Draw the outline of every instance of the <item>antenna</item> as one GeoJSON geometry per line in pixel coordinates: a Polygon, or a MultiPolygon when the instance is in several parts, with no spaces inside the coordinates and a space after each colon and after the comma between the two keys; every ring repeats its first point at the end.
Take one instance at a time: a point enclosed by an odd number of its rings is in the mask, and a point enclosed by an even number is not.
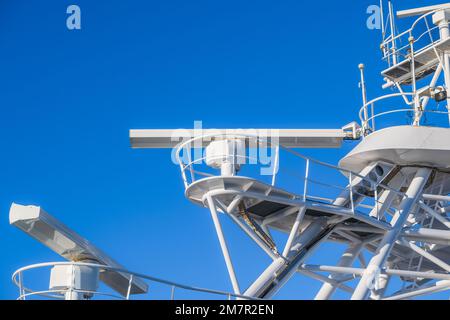
{"type": "MultiPolygon", "coordinates": [[[[396,36],[396,31],[394,17],[394,11],[393,6],[391,1],[388,1],[388,5],[390,21],[391,36],[392,40],[391,47],[391,49],[394,53],[397,49],[396,44],[397,41],[395,40],[396,36]]],[[[392,57],[393,61],[393,65],[397,63],[397,54],[393,54],[392,57]]]]}
{"type": "MultiPolygon", "coordinates": [[[[360,71],[360,75],[361,79],[360,81],[362,94],[362,99],[364,111],[364,122],[367,123],[368,119],[367,101],[366,86],[364,73],[365,65],[361,63],[358,67],[360,71]]],[[[368,128],[363,128],[363,130],[367,129],[368,128]]]]}
{"type": "Polygon", "coordinates": [[[344,139],[355,139],[359,138],[359,132],[357,126],[348,126],[341,129],[247,129],[196,129],[190,130],[180,129],[174,130],[170,129],[160,130],[130,130],[130,141],[132,148],[176,148],[184,145],[192,139],[192,143],[188,143],[187,148],[201,148],[206,147],[206,162],[208,166],[221,170],[222,175],[227,176],[233,176],[240,168],[243,164],[242,160],[246,158],[245,146],[257,143],[261,147],[270,148],[267,143],[258,143],[263,139],[267,139],[272,141],[274,145],[281,145],[286,148],[339,148],[344,139]]]}
{"type": "MultiPolygon", "coordinates": [[[[9,216],[10,223],[23,231],[49,248],[67,260],[75,262],[92,262],[107,266],[119,268],[123,268],[120,264],[116,262],[105,253],[62,223],[57,220],[46,212],[41,208],[36,206],[25,206],[12,203],[9,216]]],[[[89,279],[86,284],[88,289],[96,289],[98,278],[108,286],[122,295],[126,296],[131,277],[120,272],[106,270],[99,274],[89,268],[83,267],[78,269],[76,275],[84,279],[89,279]]],[[[52,270],[52,274],[50,287],[55,288],[60,288],[62,284],[67,283],[67,278],[65,278],[73,272],[67,272],[67,268],[72,266],[55,266],[52,270]]],[[[146,293],[148,288],[147,284],[136,278],[132,279],[131,294],[139,294],[146,293]]],[[[75,292],[67,298],[72,299],[78,299],[82,297],[76,295],[75,292]]]]}

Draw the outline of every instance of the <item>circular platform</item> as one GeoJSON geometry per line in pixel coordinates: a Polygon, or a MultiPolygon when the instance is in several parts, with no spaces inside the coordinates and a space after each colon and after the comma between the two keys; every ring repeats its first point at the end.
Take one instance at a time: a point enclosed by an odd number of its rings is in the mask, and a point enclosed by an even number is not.
{"type": "Polygon", "coordinates": [[[370,163],[376,161],[383,161],[403,166],[427,166],[432,167],[446,171],[450,171],[450,129],[436,127],[396,126],[376,131],[366,137],[346,156],[340,161],[339,166],[348,170],[359,172],[370,163]]]}

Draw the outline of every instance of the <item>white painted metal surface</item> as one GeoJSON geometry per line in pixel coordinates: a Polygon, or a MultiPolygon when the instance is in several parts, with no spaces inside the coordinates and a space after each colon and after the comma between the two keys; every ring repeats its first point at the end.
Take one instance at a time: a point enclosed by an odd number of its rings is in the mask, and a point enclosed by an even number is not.
{"type": "Polygon", "coordinates": [[[396,126],[376,131],[368,136],[340,161],[339,166],[348,170],[360,171],[370,163],[381,160],[403,166],[410,165],[435,167],[444,170],[450,169],[450,128],[429,127],[421,126],[396,126]]]}
{"type": "Polygon", "coordinates": [[[155,130],[130,130],[130,143],[133,148],[174,148],[181,143],[197,137],[205,137],[200,146],[205,146],[209,144],[212,139],[222,138],[226,135],[231,136],[235,135],[239,136],[243,135],[264,138],[268,139],[275,136],[279,139],[279,143],[286,147],[293,148],[337,148],[341,146],[342,142],[345,138],[349,138],[349,134],[342,129],[316,129],[312,130],[306,129],[205,129],[198,131],[194,129],[159,129],[155,130]]]}
{"type": "MultiPolygon", "coordinates": [[[[9,216],[10,224],[17,227],[69,261],[96,261],[97,263],[113,267],[121,268],[123,267],[105,253],[62,223],[57,220],[46,212],[41,208],[36,206],[25,206],[12,203],[9,216]]],[[[126,296],[129,280],[129,276],[118,272],[105,272],[100,275],[100,279],[107,285],[121,294],[126,296]]],[[[147,285],[138,279],[133,279],[131,293],[136,294],[145,293],[147,290],[147,285]]]]}
{"type": "MultiPolygon", "coordinates": [[[[363,104],[359,112],[360,124],[353,122],[337,130],[315,129],[198,129],[130,130],[130,141],[133,148],[175,148],[175,158],[180,168],[186,196],[193,204],[209,209],[234,293],[228,296],[241,299],[274,297],[295,274],[300,273],[321,282],[321,289],[314,297],[319,300],[330,299],[337,290],[343,290],[353,299],[395,300],[412,298],[427,294],[450,290],[450,128],[450,95],[446,92],[450,85],[450,3],[401,11],[396,16],[403,18],[413,17],[410,28],[399,33],[395,24],[393,4],[388,2],[389,22],[383,25],[382,59],[388,64],[382,74],[386,82],[383,88],[393,88],[398,91],[368,101],[368,80],[364,75],[364,65],[360,64],[363,104]],[[230,218],[271,260],[266,267],[246,289],[238,281],[239,273],[233,260],[233,249],[227,241],[220,219],[230,218]],[[355,140],[361,139],[360,143],[335,166],[307,157],[293,149],[300,148],[338,148],[345,139],[355,140]],[[346,248],[336,265],[307,265],[309,258],[324,249],[323,244],[329,242],[343,244],[346,248]],[[251,151],[258,148],[274,153],[269,162],[253,161],[251,151]],[[287,183],[282,169],[287,162],[294,167],[287,183]],[[286,242],[271,236],[273,230],[286,233],[286,242]],[[392,288],[400,281],[390,281],[397,276],[403,285],[392,288]],[[350,282],[358,277],[357,285],[350,282]],[[358,260],[362,267],[354,267],[358,260]]],[[[112,278],[101,279],[110,285],[121,279],[120,292],[129,298],[130,293],[144,292],[146,287],[133,285],[135,280],[117,267],[107,256],[37,207],[12,206],[10,221],[70,261],[93,260],[108,266],[112,278]]],[[[26,268],[15,273],[15,282],[20,287],[21,297],[27,296],[19,277],[26,268]]],[[[54,288],[67,287],[62,280],[55,275],[54,288]]]]}
{"type": "Polygon", "coordinates": [[[99,273],[98,269],[85,266],[67,265],[57,265],[52,268],[50,274],[49,290],[66,292],[65,297],[66,300],[85,300],[93,297],[93,292],[98,291],[99,273]]]}

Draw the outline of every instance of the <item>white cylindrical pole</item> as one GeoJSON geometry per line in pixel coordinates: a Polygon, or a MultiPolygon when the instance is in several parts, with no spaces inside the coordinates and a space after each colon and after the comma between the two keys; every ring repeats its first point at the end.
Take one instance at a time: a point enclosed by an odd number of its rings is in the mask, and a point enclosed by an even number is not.
{"type": "Polygon", "coordinates": [[[395,22],[394,20],[395,14],[392,3],[391,1],[388,1],[388,5],[390,21],[391,36],[392,41],[391,48],[392,53],[393,65],[396,65],[397,63],[397,54],[396,50],[397,50],[396,46],[395,33],[395,22]]]}
{"type": "Polygon", "coordinates": [[[235,295],[236,294],[240,294],[240,290],[239,286],[233,265],[231,259],[228,248],[218,216],[216,208],[214,201],[210,195],[207,195],[206,197],[212,218],[216,231],[225,261],[230,278],[235,295]]]}
{"type": "Polygon", "coordinates": [[[366,130],[368,125],[368,121],[369,115],[368,117],[367,101],[367,97],[365,80],[364,71],[365,66],[361,63],[358,67],[360,71],[360,76],[361,78],[360,83],[361,81],[362,99],[363,103],[364,119],[364,123],[362,124],[364,132],[364,134],[366,130]]]}

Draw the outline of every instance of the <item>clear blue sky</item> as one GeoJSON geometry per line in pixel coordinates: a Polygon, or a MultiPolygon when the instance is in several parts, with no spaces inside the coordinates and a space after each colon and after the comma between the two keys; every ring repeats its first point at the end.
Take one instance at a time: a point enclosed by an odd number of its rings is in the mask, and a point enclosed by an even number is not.
{"type": "MultiPolygon", "coordinates": [[[[8,223],[9,206],[13,202],[39,205],[132,270],[193,285],[228,290],[230,286],[216,236],[207,210],[193,205],[184,198],[179,169],[170,162],[170,150],[130,150],[127,130],[134,128],[192,128],[194,120],[202,120],[205,127],[262,128],[337,128],[356,119],[360,103],[358,62],[366,63],[369,96],[374,97],[381,92],[380,32],[366,29],[366,7],[378,1],[265,1],[181,1],[177,0],[127,1],[32,1],[5,1],[0,2],[0,132],[2,151],[0,166],[0,298],[12,299],[18,295],[10,280],[11,273],[19,267],[33,263],[60,260],[58,256],[8,223]],[[66,27],[66,7],[74,2],[82,9],[82,31],[69,31],[66,27]]],[[[224,222],[242,286],[246,287],[270,261],[229,223],[224,222]]],[[[280,297],[311,297],[320,284],[300,277],[280,293],[280,297]]],[[[305,153],[335,164],[353,146],[346,143],[342,150],[306,150],[305,153]]],[[[397,0],[398,8],[435,2],[397,0]]],[[[329,250],[325,258],[335,259],[340,252],[329,250]]]]}

